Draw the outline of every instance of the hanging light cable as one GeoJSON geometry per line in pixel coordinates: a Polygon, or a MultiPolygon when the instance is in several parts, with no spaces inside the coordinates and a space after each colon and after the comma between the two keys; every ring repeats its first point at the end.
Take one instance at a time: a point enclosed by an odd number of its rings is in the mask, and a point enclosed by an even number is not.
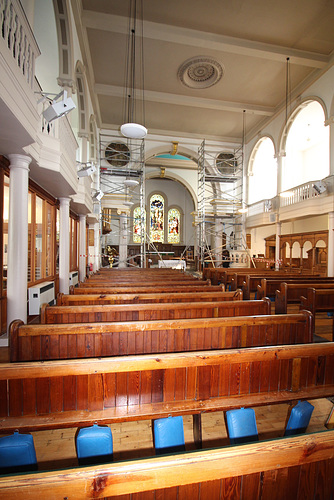
{"type": "Polygon", "coordinates": [[[126,122],[121,126],[121,132],[123,136],[132,139],[143,139],[147,134],[147,130],[145,126],[138,123],[139,117],[145,122],[144,91],[144,69],[143,46],[143,0],[130,0],[129,21],[129,29],[127,46],[126,79],[125,85],[126,89],[125,100],[125,117],[126,122]],[[139,80],[141,88],[140,95],[140,99],[137,99],[137,89],[136,87],[139,80]]]}

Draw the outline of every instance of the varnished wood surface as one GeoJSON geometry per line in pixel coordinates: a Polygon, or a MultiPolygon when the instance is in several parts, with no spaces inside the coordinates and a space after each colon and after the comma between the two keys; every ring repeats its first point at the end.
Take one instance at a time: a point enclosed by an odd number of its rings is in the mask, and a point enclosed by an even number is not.
{"type": "MultiPolygon", "coordinates": [[[[242,487],[246,488],[241,498],[250,499],[250,491],[257,493],[261,485],[268,490],[261,498],[303,498],[303,492],[307,491],[307,499],[317,491],[317,498],[325,500],[332,497],[334,486],[334,430],[322,433],[285,438],[279,440],[255,443],[214,450],[207,450],[98,466],[59,471],[30,474],[19,477],[0,478],[0,490],[7,500],[46,498],[51,500],[60,498],[83,499],[114,497],[119,495],[160,490],[167,488],[179,488],[175,493],[182,491],[181,496],[196,492],[197,486],[202,489],[201,499],[226,498],[225,489],[234,484],[233,490],[241,497],[242,487]],[[318,472],[310,486],[310,470],[315,466],[318,472]],[[280,488],[279,495],[285,494],[289,496],[272,496],[278,485],[278,476],[280,488]],[[191,485],[191,488],[182,489],[191,485]],[[296,496],[292,497],[291,492],[296,496]]],[[[253,498],[260,498],[256,494],[253,498]]]]}
{"type": "Polygon", "coordinates": [[[132,293],[130,294],[149,293],[162,293],[193,292],[217,292],[224,291],[223,286],[197,285],[179,285],[167,286],[163,285],[143,286],[139,287],[134,285],[130,286],[112,287],[113,286],[95,287],[86,287],[70,288],[74,295],[85,294],[111,294],[115,293],[122,294],[132,293]]]}
{"type": "Polygon", "coordinates": [[[62,361],[35,363],[0,364],[0,426],[2,433],[16,428],[26,430],[68,427],[116,421],[148,419],[171,415],[200,413],[204,411],[215,411],[248,406],[256,406],[290,401],[300,399],[334,396],[334,343],[287,346],[221,351],[214,353],[200,353],[168,354],[156,356],[136,356],[110,359],[75,360],[70,363],[62,361]]]}
{"type": "Polygon", "coordinates": [[[92,305],[70,306],[51,306],[44,304],[41,309],[41,324],[48,324],[98,322],[119,321],[125,322],[130,321],[135,321],[167,319],[188,319],[210,317],[229,317],[264,314],[271,314],[271,304],[268,298],[263,300],[243,301],[227,301],[207,302],[204,304],[201,302],[177,303],[124,304],[114,305],[92,305]]]}
{"type": "Polygon", "coordinates": [[[24,325],[19,321],[12,322],[10,329],[11,361],[81,358],[88,358],[100,356],[116,356],[146,353],[177,352],[220,349],[256,346],[307,343],[312,341],[311,314],[305,310],[300,313],[292,315],[274,315],[240,316],[229,318],[207,318],[142,321],[56,324],[38,325],[24,325]]]}
{"type": "Polygon", "coordinates": [[[89,305],[98,304],[111,304],[134,303],[155,303],[182,302],[199,301],[203,302],[214,301],[227,301],[242,300],[242,293],[240,289],[234,292],[226,292],[221,290],[217,292],[192,292],[168,293],[164,294],[156,293],[134,293],[122,294],[116,293],[111,295],[109,294],[71,295],[58,294],[57,299],[57,305],[80,305],[85,304],[89,305]]]}

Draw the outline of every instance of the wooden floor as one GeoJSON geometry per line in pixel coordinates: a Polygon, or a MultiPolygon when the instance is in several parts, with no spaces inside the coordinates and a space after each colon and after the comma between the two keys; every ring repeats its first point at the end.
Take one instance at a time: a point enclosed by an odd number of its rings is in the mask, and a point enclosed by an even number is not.
{"type": "MultiPolygon", "coordinates": [[[[76,429],[66,429],[64,430],[42,431],[33,433],[38,462],[40,470],[48,470],[63,467],[77,466],[77,463],[74,440],[76,429]]],[[[141,421],[139,422],[127,422],[110,426],[113,434],[114,454],[114,460],[145,457],[154,455],[151,421],[141,421]]],[[[288,408],[287,404],[275,405],[255,408],[259,436],[260,440],[282,437],[288,408]]],[[[229,445],[224,420],[223,412],[215,412],[202,415],[203,448],[209,448],[229,445]]],[[[315,407],[307,433],[325,429],[325,423],[333,403],[327,399],[311,401],[315,407]]],[[[327,340],[332,340],[332,319],[320,314],[316,321],[316,334],[327,340]]],[[[187,451],[195,450],[192,432],[192,416],[184,417],[184,423],[186,446],[187,451]]],[[[9,349],[0,347],[0,362],[5,362],[9,360],[9,349]]],[[[297,312],[296,308],[291,308],[291,312],[297,312]]]]}

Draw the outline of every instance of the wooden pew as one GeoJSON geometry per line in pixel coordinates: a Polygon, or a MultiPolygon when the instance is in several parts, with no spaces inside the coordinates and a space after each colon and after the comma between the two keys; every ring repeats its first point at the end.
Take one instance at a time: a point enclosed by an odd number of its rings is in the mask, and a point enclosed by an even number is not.
{"type": "Polygon", "coordinates": [[[137,280],[128,281],[124,279],[121,281],[101,280],[96,280],[80,282],[78,285],[81,288],[95,287],[96,288],[118,288],[131,287],[133,286],[137,288],[142,287],[146,287],[159,286],[163,284],[163,287],[170,287],[178,289],[180,287],[189,287],[198,286],[211,285],[210,279],[204,282],[200,280],[181,280],[169,279],[161,278],[157,280],[143,279],[139,277],[135,279],[137,280]]]}
{"type": "Polygon", "coordinates": [[[50,306],[44,303],[41,309],[41,324],[91,322],[133,321],[179,319],[183,319],[244,316],[253,315],[269,315],[271,312],[271,304],[269,299],[264,299],[261,301],[246,301],[204,302],[176,303],[156,304],[152,303],[146,304],[95,305],[71,306],[50,306]]]}
{"type": "Polygon", "coordinates": [[[70,286],[70,294],[91,294],[89,293],[98,294],[111,294],[115,293],[120,294],[126,294],[130,293],[134,294],[145,293],[161,293],[194,292],[217,292],[224,291],[223,286],[197,285],[162,285],[140,286],[132,285],[125,287],[115,287],[111,286],[95,287],[83,287],[85,286],[76,287],[70,286]]]}
{"type": "Polygon", "coordinates": [[[310,274],[300,274],[282,273],[274,271],[270,271],[266,274],[261,272],[257,273],[247,274],[236,272],[231,278],[231,290],[236,290],[234,289],[240,288],[243,290],[244,300],[249,300],[251,292],[257,291],[257,285],[261,285],[261,281],[264,277],[283,278],[282,281],[286,281],[292,279],[297,281],[300,277],[301,279],[310,278],[315,280],[318,275],[310,274]]]}
{"type": "Polygon", "coordinates": [[[250,444],[155,457],[124,461],[102,465],[0,477],[0,495],[7,500],[65,499],[78,498],[82,500],[101,499],[115,500],[146,499],[212,499],[223,500],[229,499],[252,500],[258,499],[267,500],[314,498],[321,500],[328,500],[334,497],[334,430],[310,434],[264,441],[250,444]]]}
{"type": "MultiPolygon", "coordinates": [[[[278,290],[276,290],[275,299],[275,314],[283,314],[287,313],[287,308],[288,304],[300,304],[301,300],[301,296],[305,296],[310,285],[309,283],[289,283],[283,282],[278,290]]],[[[332,285],[329,283],[312,283],[312,287],[318,289],[325,289],[334,288],[334,284],[332,285]]]]}
{"type": "Polygon", "coordinates": [[[0,364],[0,433],[8,433],[14,430],[27,431],[86,426],[96,422],[100,424],[166,417],[170,415],[193,415],[205,412],[292,402],[297,400],[330,397],[334,395],[334,343],[329,343],[239,349],[237,353],[234,349],[227,350],[128,356],[98,359],[73,360],[69,363],[65,361],[6,363],[0,364]]]}
{"type": "Polygon", "coordinates": [[[330,277],[317,277],[307,278],[299,276],[295,278],[287,279],[282,277],[276,278],[265,278],[261,279],[261,283],[257,287],[256,293],[257,293],[256,299],[261,299],[265,297],[275,298],[275,294],[276,290],[280,288],[280,284],[284,282],[289,283],[307,283],[311,288],[313,283],[318,283],[316,284],[325,283],[334,283],[334,278],[330,277]]]}
{"type": "Polygon", "coordinates": [[[60,293],[57,296],[57,305],[82,305],[105,304],[153,303],[186,302],[193,302],[229,301],[242,300],[242,293],[240,289],[234,292],[226,292],[221,290],[217,292],[200,292],[158,293],[149,293],[109,294],[68,295],[60,293]]]}
{"type": "Polygon", "coordinates": [[[231,318],[209,318],[122,322],[54,324],[46,325],[34,324],[24,325],[21,320],[16,320],[11,323],[9,331],[10,341],[10,361],[22,361],[56,359],[84,358],[167,352],[179,352],[233,348],[269,345],[291,344],[312,342],[311,313],[304,311],[298,314],[279,315],[242,316],[231,318]]]}
{"type": "MultiPolygon", "coordinates": [[[[330,289],[324,289],[308,288],[306,291],[306,297],[301,296],[300,308],[309,310],[312,314],[312,331],[315,332],[315,317],[316,313],[321,312],[329,312],[334,313],[334,288],[330,289]]],[[[334,341],[334,320],[333,318],[332,341],[334,341]]]]}

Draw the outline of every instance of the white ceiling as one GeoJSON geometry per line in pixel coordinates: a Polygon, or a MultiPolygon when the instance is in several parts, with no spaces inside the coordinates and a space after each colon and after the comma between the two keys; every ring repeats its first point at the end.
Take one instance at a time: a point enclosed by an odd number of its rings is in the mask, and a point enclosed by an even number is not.
{"type": "MultiPolygon", "coordinates": [[[[284,106],[286,78],[286,58],[290,57],[291,85],[292,93],[296,95],[329,65],[333,63],[334,45],[334,0],[281,0],[277,1],[259,0],[144,0],[144,54],[146,126],[150,132],[176,136],[191,136],[208,139],[241,140],[243,128],[243,110],[246,110],[246,127],[248,134],[257,129],[276,112],[284,106]],[[223,76],[217,84],[207,89],[191,89],[181,83],[177,75],[179,67],[188,59],[199,56],[211,57],[219,62],[224,71],[223,76]]],[[[73,0],[74,14],[81,31],[80,37],[84,51],[84,62],[89,68],[90,85],[96,95],[95,103],[99,124],[102,128],[117,129],[124,121],[124,82],[129,0],[73,0]]]]}

